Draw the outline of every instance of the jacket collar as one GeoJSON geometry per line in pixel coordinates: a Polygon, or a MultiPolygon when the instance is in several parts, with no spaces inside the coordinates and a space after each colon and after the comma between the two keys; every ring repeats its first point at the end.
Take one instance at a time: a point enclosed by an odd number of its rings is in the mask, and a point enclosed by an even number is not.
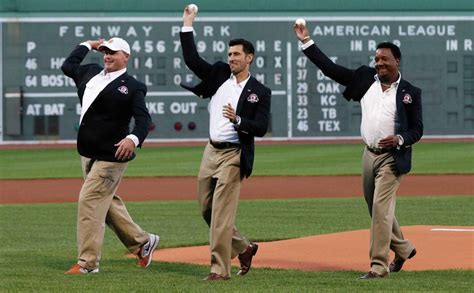
{"type": "Polygon", "coordinates": [[[254,88],[256,81],[256,80],[253,76],[249,76],[249,77],[245,85],[239,98],[238,105],[237,104],[236,114],[239,115],[241,114],[242,108],[244,102],[250,94],[254,93],[254,88]]]}
{"type": "Polygon", "coordinates": [[[126,72],[123,72],[123,73],[116,78],[116,79],[111,82],[99,93],[98,97],[99,97],[104,94],[109,92],[110,90],[118,88],[121,85],[125,84],[127,81],[129,76],[128,75],[126,72]]]}

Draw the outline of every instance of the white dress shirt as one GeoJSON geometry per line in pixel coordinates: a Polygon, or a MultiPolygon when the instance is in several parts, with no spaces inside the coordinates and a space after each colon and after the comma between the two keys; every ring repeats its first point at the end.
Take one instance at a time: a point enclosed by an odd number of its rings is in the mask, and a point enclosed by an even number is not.
{"type": "Polygon", "coordinates": [[[239,83],[234,75],[231,75],[229,79],[221,85],[211,99],[210,104],[210,123],[209,127],[210,139],[214,141],[239,143],[238,133],[234,126],[235,126],[229,119],[223,116],[223,107],[230,103],[235,111],[236,111],[238,102],[244,88],[250,77],[250,73],[247,78],[239,83]]]}
{"type": "Polygon", "coordinates": [[[399,83],[401,79],[401,75],[399,72],[399,77],[397,81],[391,84],[390,88],[384,91],[383,92],[381,83],[376,74],[374,77],[375,81],[368,90],[360,101],[362,114],[361,129],[361,133],[363,140],[368,146],[377,148],[380,140],[390,135],[395,135],[396,101],[396,94],[399,83]]]}
{"type": "MultiPolygon", "coordinates": [[[[401,79],[401,75],[399,71],[399,77],[397,81],[391,84],[390,88],[384,91],[383,92],[381,83],[377,75],[374,76],[375,81],[368,90],[360,101],[362,114],[361,129],[361,135],[367,146],[374,148],[378,148],[378,142],[382,139],[390,135],[395,135],[396,101],[396,92],[401,79]]],[[[301,45],[301,49],[304,50],[314,44],[314,41],[310,39],[309,41],[301,45]]],[[[400,146],[404,143],[402,135],[397,135],[400,146]]]]}
{"type": "MultiPolygon", "coordinates": [[[[236,111],[239,98],[243,90],[251,75],[250,75],[244,80],[238,83],[234,75],[231,74],[230,78],[220,86],[211,99],[209,108],[210,114],[209,132],[211,140],[219,142],[226,142],[239,143],[238,133],[233,123],[223,116],[223,107],[230,103],[235,111],[236,111]]],[[[183,26],[181,30],[183,32],[192,32],[194,31],[193,27],[187,26],[183,26]]],[[[240,126],[240,121],[236,124],[240,126]]]]}

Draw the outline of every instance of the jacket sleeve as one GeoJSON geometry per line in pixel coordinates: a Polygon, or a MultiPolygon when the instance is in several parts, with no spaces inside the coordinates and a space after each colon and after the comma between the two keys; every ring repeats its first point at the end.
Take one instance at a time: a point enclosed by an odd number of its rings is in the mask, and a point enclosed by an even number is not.
{"type": "Polygon", "coordinates": [[[132,115],[135,121],[133,130],[132,130],[131,134],[134,134],[139,139],[139,143],[138,148],[142,145],[149,131],[149,127],[151,123],[151,118],[145,103],[145,97],[147,90],[146,85],[139,82],[139,85],[133,96],[132,101],[132,115]]]}
{"type": "Polygon", "coordinates": [[[84,75],[82,73],[85,69],[80,64],[88,53],[89,49],[83,45],[78,45],[70,54],[65,60],[61,68],[62,72],[67,76],[71,78],[75,81],[76,85],[80,83],[79,78],[84,75]]]}
{"type": "Polygon", "coordinates": [[[196,74],[201,80],[206,79],[212,69],[212,65],[210,64],[200,57],[197,51],[194,40],[193,32],[181,32],[180,35],[181,44],[183,56],[184,61],[188,68],[196,74]]]}
{"type": "Polygon", "coordinates": [[[354,71],[340,65],[336,64],[331,60],[314,44],[302,51],[310,60],[313,63],[328,77],[340,84],[346,86],[350,83],[354,71]]]}
{"type": "Polygon", "coordinates": [[[414,87],[414,91],[412,99],[412,104],[405,107],[407,116],[408,127],[407,130],[399,134],[403,137],[404,141],[403,145],[406,146],[411,145],[415,143],[420,140],[423,134],[422,109],[421,93],[422,93],[421,89],[414,87]]]}
{"type": "Polygon", "coordinates": [[[263,137],[266,133],[268,128],[270,112],[271,102],[271,90],[265,87],[262,95],[260,99],[259,105],[256,111],[254,118],[250,119],[245,117],[241,117],[241,123],[237,130],[237,131],[242,133],[248,135],[259,137],[263,137]]]}

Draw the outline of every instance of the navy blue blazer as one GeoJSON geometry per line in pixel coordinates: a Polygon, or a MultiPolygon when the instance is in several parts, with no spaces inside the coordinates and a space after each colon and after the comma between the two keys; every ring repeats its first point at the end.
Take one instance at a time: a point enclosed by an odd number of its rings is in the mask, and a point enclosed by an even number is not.
{"type": "MultiPolygon", "coordinates": [[[[241,147],[241,154],[240,163],[241,177],[249,177],[252,171],[254,159],[254,150],[255,146],[254,137],[263,137],[267,131],[269,123],[271,100],[271,90],[259,82],[254,77],[250,77],[240,96],[237,107],[236,112],[241,118],[241,123],[237,130],[241,147]]],[[[231,77],[231,71],[229,65],[220,61],[211,65],[199,56],[194,41],[193,32],[180,33],[184,62],[202,81],[196,85],[191,85],[181,84],[184,88],[189,90],[201,98],[211,98],[222,84],[231,77]]]]}
{"type": "MultiPolygon", "coordinates": [[[[144,101],[147,90],[145,85],[126,73],[124,73],[109,84],[102,90],[84,115],[79,128],[77,140],[77,150],[83,156],[93,159],[114,162],[118,162],[114,155],[117,149],[114,145],[130,134],[134,134],[139,140],[140,147],[148,134],[151,119],[144,101]],[[134,126],[131,132],[129,127],[132,116],[135,121],[134,126]]],[[[81,105],[87,82],[104,69],[98,64],[79,65],[90,50],[85,46],[79,44],[66,59],[61,68],[64,74],[74,80],[81,105]]],[[[134,153],[130,160],[136,157],[134,153]]]]}
{"type": "MultiPolygon", "coordinates": [[[[412,149],[411,146],[418,141],[419,141],[423,134],[422,110],[421,95],[421,89],[412,85],[402,78],[397,88],[396,99],[396,107],[395,128],[394,133],[403,137],[404,141],[403,145],[393,149],[392,153],[399,173],[404,174],[409,172],[411,168],[412,149]]],[[[374,77],[376,73],[376,69],[366,66],[362,66],[355,70],[349,69],[334,63],[314,44],[303,51],[306,56],[328,77],[346,87],[342,95],[348,100],[360,101],[372,84],[375,82],[374,77]]]]}

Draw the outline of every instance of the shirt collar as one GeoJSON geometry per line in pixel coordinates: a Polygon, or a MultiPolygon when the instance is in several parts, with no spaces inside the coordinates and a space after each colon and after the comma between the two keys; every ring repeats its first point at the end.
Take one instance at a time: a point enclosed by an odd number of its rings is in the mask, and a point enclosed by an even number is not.
{"type": "MultiPolygon", "coordinates": [[[[401,80],[401,74],[402,73],[398,72],[398,79],[390,85],[396,87],[399,85],[399,84],[401,80]]],[[[375,81],[379,83],[381,83],[381,82],[377,74],[375,74],[374,77],[375,81]]]]}
{"type": "Polygon", "coordinates": [[[105,69],[100,72],[100,75],[106,78],[110,79],[114,79],[123,74],[126,72],[126,68],[123,68],[123,69],[108,73],[105,70],[105,69]]]}
{"type": "Polygon", "coordinates": [[[237,80],[234,74],[232,74],[230,75],[230,79],[233,85],[240,86],[238,87],[244,88],[246,84],[250,78],[251,74],[250,73],[250,71],[248,77],[244,80],[243,80],[239,83],[237,83],[237,80]]]}

